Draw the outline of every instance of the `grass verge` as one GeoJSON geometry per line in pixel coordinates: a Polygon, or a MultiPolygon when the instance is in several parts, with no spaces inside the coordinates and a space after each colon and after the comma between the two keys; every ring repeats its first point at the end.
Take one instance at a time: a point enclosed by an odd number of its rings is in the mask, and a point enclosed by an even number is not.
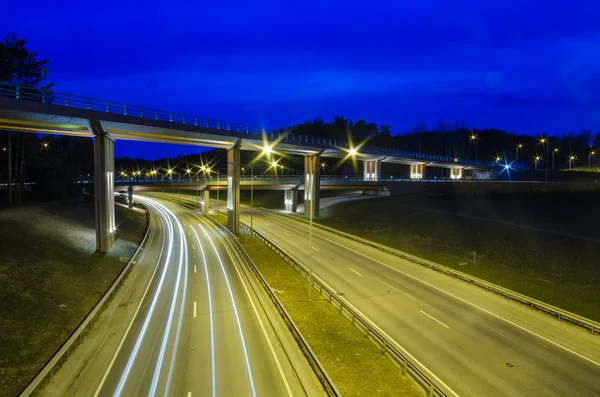
{"type": "Polygon", "coordinates": [[[92,204],[63,205],[59,203],[47,203],[0,210],[0,239],[3,243],[0,265],[0,397],[14,396],[21,391],[65,341],[110,286],[127,263],[119,258],[129,258],[135,251],[144,233],[147,218],[144,213],[116,206],[116,219],[118,227],[116,244],[106,256],[95,252],[94,212],[92,204]]]}
{"type": "MultiPolygon", "coordinates": [[[[320,223],[377,242],[467,273],[597,321],[600,320],[600,266],[600,244],[572,237],[506,224],[502,222],[443,213],[434,209],[418,208],[406,206],[405,199],[397,196],[365,201],[343,202],[328,208],[326,218],[316,219],[320,223]],[[474,251],[477,255],[474,262],[474,251]]],[[[540,211],[532,217],[553,216],[540,211]]],[[[540,202],[539,207],[544,209],[544,204],[540,202]]],[[[415,200],[427,199],[419,196],[415,200]]]]}
{"type": "Polygon", "coordinates": [[[268,247],[255,238],[241,237],[240,241],[245,249],[280,300],[298,328],[343,396],[425,396],[423,390],[410,378],[402,375],[400,369],[352,324],[315,290],[313,290],[313,302],[308,301],[308,283],[293,269],[268,247]]]}

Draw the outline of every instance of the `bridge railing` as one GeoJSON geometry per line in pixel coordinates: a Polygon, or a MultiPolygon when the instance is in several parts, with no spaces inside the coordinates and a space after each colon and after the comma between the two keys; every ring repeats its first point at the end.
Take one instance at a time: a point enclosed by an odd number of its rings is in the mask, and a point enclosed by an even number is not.
{"type": "MultiPolygon", "coordinates": [[[[48,90],[39,89],[0,82],[0,96],[9,97],[21,100],[32,101],[99,112],[137,117],[173,123],[203,127],[252,135],[263,135],[284,141],[324,145],[348,149],[352,147],[347,141],[291,133],[284,131],[272,131],[268,132],[263,128],[225,121],[212,119],[186,114],[104,100],[48,90]]],[[[366,145],[361,147],[361,152],[380,155],[394,155],[432,161],[455,162],[453,157],[414,152],[393,148],[384,148],[366,145]]],[[[469,164],[469,162],[460,160],[460,164],[469,164]]]]}

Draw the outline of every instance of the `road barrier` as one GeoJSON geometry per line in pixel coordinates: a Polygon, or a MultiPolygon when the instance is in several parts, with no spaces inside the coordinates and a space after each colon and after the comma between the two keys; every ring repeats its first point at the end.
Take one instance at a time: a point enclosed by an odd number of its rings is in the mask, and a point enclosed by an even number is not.
{"type": "Polygon", "coordinates": [[[99,301],[59,349],[18,396],[23,397],[30,396],[48,375],[52,376],[52,371],[62,358],[69,355],[69,351],[78,340],[89,325],[91,328],[93,320],[117,288],[132,265],[136,263],[141,253],[148,236],[150,228],[150,215],[148,209],[143,205],[141,205],[146,212],[146,228],[144,236],[139,246],[119,275],[112,284],[99,301]]]}
{"type": "MultiPolygon", "coordinates": [[[[400,368],[403,375],[411,376],[425,391],[429,397],[444,397],[448,395],[442,387],[434,382],[426,374],[427,371],[419,364],[405,351],[387,335],[366,318],[358,311],[323,281],[313,273],[313,286],[324,298],[344,315],[371,340],[378,346],[383,354],[387,354],[400,368]]],[[[251,230],[249,226],[240,222],[241,227],[256,237],[275,252],[304,278],[310,282],[310,274],[308,269],[284,250],[267,238],[255,230],[251,230]]],[[[220,223],[219,225],[224,228],[220,223]]]]}
{"type": "MultiPolygon", "coordinates": [[[[380,250],[393,255],[430,268],[436,271],[449,275],[503,296],[509,299],[526,305],[533,309],[539,310],[554,316],[560,321],[564,320],[582,327],[591,331],[593,335],[600,334],[600,323],[535,299],[492,283],[445,266],[407,253],[333,228],[312,222],[314,227],[321,229],[380,250]]],[[[264,211],[298,221],[308,225],[309,221],[292,215],[283,214],[278,212],[262,209],[264,211]]]]}
{"type": "Polygon", "coordinates": [[[302,335],[274,292],[268,284],[252,260],[243,248],[238,240],[229,230],[216,220],[209,216],[205,215],[220,229],[238,254],[242,257],[255,275],[280,314],[311,366],[329,396],[336,397],[341,396],[335,385],[302,335]]]}

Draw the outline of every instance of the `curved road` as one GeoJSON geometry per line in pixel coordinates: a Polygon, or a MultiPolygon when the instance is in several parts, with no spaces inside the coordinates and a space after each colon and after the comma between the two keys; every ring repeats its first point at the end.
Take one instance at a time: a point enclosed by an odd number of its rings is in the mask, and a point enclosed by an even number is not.
{"type": "Polygon", "coordinates": [[[167,200],[147,197],[137,197],[152,211],[151,231],[143,254],[94,328],[43,391],[44,395],[89,396],[289,396],[322,395],[322,391],[303,356],[273,308],[254,286],[255,281],[248,277],[236,256],[222,240],[221,232],[207,219],[167,200]]]}
{"type": "MultiPolygon", "coordinates": [[[[409,261],[320,229],[313,228],[312,261],[314,274],[329,285],[425,367],[431,376],[446,387],[450,396],[600,396],[600,337],[570,324],[558,321],[551,316],[538,312],[477,287],[409,261]]],[[[306,266],[308,262],[308,225],[272,212],[254,208],[253,227],[306,266]]],[[[240,220],[250,225],[249,208],[243,205],[240,220]]]]}

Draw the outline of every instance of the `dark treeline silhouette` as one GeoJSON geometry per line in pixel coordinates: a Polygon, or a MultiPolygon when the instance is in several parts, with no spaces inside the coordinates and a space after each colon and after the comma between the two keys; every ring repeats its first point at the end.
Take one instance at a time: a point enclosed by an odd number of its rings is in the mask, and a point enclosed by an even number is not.
{"type": "MultiPolygon", "coordinates": [[[[548,150],[548,158],[552,163],[552,153],[554,152],[555,168],[565,168],[571,155],[576,156],[575,164],[586,164],[591,149],[600,146],[600,133],[594,133],[588,129],[579,132],[569,131],[551,135],[541,131],[529,134],[518,134],[514,131],[491,128],[478,128],[469,126],[465,121],[457,121],[453,123],[441,121],[431,127],[424,123],[419,123],[400,133],[393,133],[388,125],[380,125],[361,119],[355,122],[337,116],[330,122],[318,119],[278,130],[287,132],[339,140],[352,141],[356,147],[361,144],[393,148],[415,152],[451,157],[466,161],[475,161],[477,156],[479,162],[495,161],[498,156],[504,161],[511,162],[517,158],[517,147],[520,166],[532,167],[536,156],[540,156],[540,164],[546,160],[546,150],[548,150]],[[543,137],[549,141],[548,149],[541,141],[543,137]]],[[[598,160],[592,157],[592,164],[598,160]]]]}
{"type": "MultiPolygon", "coordinates": [[[[38,175],[39,167],[29,163],[37,158],[39,147],[36,136],[21,132],[9,132],[2,135],[2,154],[4,158],[2,163],[6,165],[6,171],[3,166],[0,173],[8,200],[9,206],[15,199],[19,204],[24,199],[25,183],[38,175]]],[[[29,51],[26,47],[26,40],[19,38],[14,34],[10,33],[0,43],[0,81],[27,87],[51,94],[54,83],[43,84],[46,78],[48,59],[39,60],[36,52],[29,51]]],[[[56,192],[61,190],[58,184],[51,189],[56,192]]],[[[56,193],[49,193],[53,197],[56,193]]]]}

